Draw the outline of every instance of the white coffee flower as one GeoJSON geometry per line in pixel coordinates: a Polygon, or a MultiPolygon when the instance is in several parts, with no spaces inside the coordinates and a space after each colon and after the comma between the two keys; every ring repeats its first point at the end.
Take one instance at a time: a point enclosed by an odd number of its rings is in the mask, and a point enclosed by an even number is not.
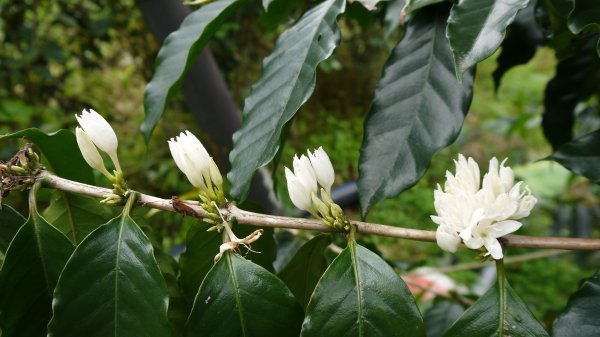
{"type": "Polygon", "coordinates": [[[222,191],[222,185],[223,181],[221,173],[215,163],[199,140],[191,132],[187,131],[181,132],[179,136],[172,138],[168,141],[170,151],[178,168],[184,173],[192,185],[200,189],[201,195],[213,200],[220,202],[224,201],[224,197],[222,191]]]}
{"type": "Polygon", "coordinates": [[[293,160],[293,164],[294,174],[299,181],[303,184],[305,188],[308,193],[315,193],[318,191],[317,180],[316,176],[315,171],[308,157],[302,154],[299,158],[296,154],[293,160]]]}
{"type": "Polygon", "coordinates": [[[78,146],[81,152],[84,159],[90,167],[98,170],[110,179],[111,175],[107,170],[105,166],[102,158],[96,147],[88,135],[84,130],[77,126],[76,131],[76,138],[78,146]]]}
{"type": "Polygon", "coordinates": [[[287,182],[288,189],[288,193],[293,204],[299,209],[306,211],[308,211],[312,208],[311,193],[300,180],[289,168],[285,167],[285,174],[287,182]]]}
{"type": "Polygon", "coordinates": [[[120,164],[117,156],[118,140],[114,131],[110,125],[102,116],[92,109],[88,110],[84,109],[83,110],[80,116],[76,115],[76,119],[83,130],[89,137],[96,147],[108,154],[115,166],[116,170],[120,172],[121,170],[120,164]]]}
{"type": "Polygon", "coordinates": [[[431,216],[432,220],[439,225],[436,234],[436,240],[441,248],[450,252],[455,252],[461,240],[468,248],[475,249],[485,247],[489,255],[496,259],[502,259],[503,253],[498,238],[515,231],[523,225],[517,220],[527,216],[537,201],[531,194],[528,188],[521,192],[522,181],[514,185],[514,174],[511,168],[504,166],[504,160],[500,165],[495,157],[490,160],[489,169],[482,180],[481,189],[479,180],[480,172],[477,163],[471,158],[466,159],[461,154],[456,162],[456,172],[453,176],[450,172],[446,173],[447,180],[444,186],[444,190],[439,186],[434,192],[434,206],[438,216],[431,216]]]}
{"type": "Polygon", "coordinates": [[[321,146],[312,153],[308,150],[308,157],[314,169],[315,174],[318,182],[328,193],[331,193],[331,188],[333,184],[335,179],[335,175],[333,167],[331,162],[327,154],[321,146]]]}

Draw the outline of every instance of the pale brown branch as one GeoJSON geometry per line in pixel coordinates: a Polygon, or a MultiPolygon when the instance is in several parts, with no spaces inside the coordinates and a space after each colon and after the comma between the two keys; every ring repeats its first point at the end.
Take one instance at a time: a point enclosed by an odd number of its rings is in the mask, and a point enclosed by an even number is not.
{"type": "MultiPolygon", "coordinates": [[[[314,230],[324,232],[334,232],[335,230],[325,225],[319,220],[278,216],[256,213],[240,209],[231,204],[227,209],[221,211],[227,219],[235,218],[238,223],[262,227],[285,228],[307,230],[314,230]]],[[[600,239],[586,238],[540,237],[517,235],[507,235],[501,239],[504,246],[514,247],[572,250],[600,250],[600,239]]],[[[399,238],[419,241],[436,242],[434,231],[421,230],[355,221],[351,221],[357,228],[357,233],[399,238]]],[[[93,186],[61,178],[46,171],[41,171],[36,178],[42,179],[46,186],[68,192],[100,198],[104,198],[111,194],[110,189],[93,186]]],[[[171,199],[164,199],[140,193],[136,201],[143,206],[173,212],[178,212],[173,206],[171,199]]],[[[184,201],[187,205],[196,212],[190,216],[201,218],[207,214],[196,201],[184,201]]]]}

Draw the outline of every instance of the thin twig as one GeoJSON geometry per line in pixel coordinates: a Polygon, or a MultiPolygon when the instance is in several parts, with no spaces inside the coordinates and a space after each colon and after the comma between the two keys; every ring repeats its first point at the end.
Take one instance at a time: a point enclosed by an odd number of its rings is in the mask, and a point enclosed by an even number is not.
{"type": "MultiPolygon", "coordinates": [[[[288,228],[292,229],[313,230],[324,232],[336,232],[333,228],[327,226],[318,220],[278,216],[256,213],[240,209],[231,204],[227,209],[220,210],[227,220],[235,218],[238,223],[262,227],[288,228]]],[[[517,235],[508,235],[501,238],[503,246],[510,247],[574,250],[600,250],[600,239],[586,238],[540,237],[517,235]]],[[[357,228],[357,233],[368,234],[429,242],[436,242],[435,231],[421,230],[355,221],[351,221],[357,228]]],[[[61,178],[46,171],[41,171],[36,178],[43,180],[46,186],[68,192],[100,198],[104,198],[113,192],[109,189],[93,186],[61,178]]],[[[178,212],[173,206],[171,199],[164,199],[140,193],[136,201],[143,206],[173,212],[178,212]]],[[[206,211],[200,207],[197,201],[185,201],[185,204],[196,212],[188,215],[200,218],[207,215],[206,211]]]]}

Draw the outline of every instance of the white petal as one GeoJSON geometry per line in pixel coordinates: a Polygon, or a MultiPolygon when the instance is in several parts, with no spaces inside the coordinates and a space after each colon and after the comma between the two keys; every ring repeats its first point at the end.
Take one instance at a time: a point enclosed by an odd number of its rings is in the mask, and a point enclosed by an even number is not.
{"type": "Polygon", "coordinates": [[[294,157],[293,162],[294,174],[298,180],[302,183],[307,191],[317,193],[318,189],[316,176],[314,170],[310,161],[304,154],[299,158],[296,156],[294,157]]]}
{"type": "Polygon", "coordinates": [[[181,171],[185,173],[185,168],[182,157],[181,150],[180,150],[178,142],[176,142],[172,137],[172,139],[168,141],[169,148],[172,156],[177,166],[181,171]]]}
{"type": "Polygon", "coordinates": [[[523,225],[519,222],[514,220],[506,220],[504,221],[498,222],[491,225],[489,231],[488,236],[495,238],[498,238],[516,231],[523,225]]]}
{"type": "Polygon", "coordinates": [[[443,226],[439,226],[436,232],[436,241],[438,245],[444,250],[452,253],[456,252],[460,243],[460,239],[456,233],[448,229],[443,226]]]}
{"type": "Polygon", "coordinates": [[[314,154],[308,151],[308,156],[315,172],[316,178],[319,184],[329,193],[331,192],[331,187],[333,184],[335,179],[335,175],[333,167],[331,162],[326,152],[320,147],[314,151],[314,154]]]}
{"type": "Polygon", "coordinates": [[[287,182],[288,189],[288,193],[293,204],[299,209],[307,211],[311,208],[311,193],[305,189],[304,185],[300,181],[289,168],[285,167],[285,174],[287,182]]]}
{"type": "Polygon", "coordinates": [[[102,116],[92,109],[88,111],[83,109],[81,116],[75,116],[81,127],[88,135],[94,144],[101,150],[111,155],[116,156],[118,141],[114,131],[110,125],[102,116]]]}
{"type": "Polygon", "coordinates": [[[484,245],[488,252],[494,259],[498,260],[503,258],[503,254],[502,247],[498,240],[494,238],[490,237],[489,237],[485,240],[484,245]]]}
{"type": "Polygon", "coordinates": [[[103,172],[106,171],[103,160],[95,145],[85,131],[78,126],[76,129],[76,137],[77,143],[84,159],[88,164],[91,167],[103,172]]]}

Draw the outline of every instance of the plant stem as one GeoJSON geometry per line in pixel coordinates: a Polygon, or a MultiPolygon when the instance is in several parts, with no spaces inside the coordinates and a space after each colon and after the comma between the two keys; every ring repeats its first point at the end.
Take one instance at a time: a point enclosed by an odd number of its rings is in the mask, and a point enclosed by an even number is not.
{"type": "Polygon", "coordinates": [[[496,260],[496,268],[499,300],[498,299],[499,304],[498,336],[503,337],[504,335],[505,310],[506,293],[505,285],[506,279],[505,281],[505,276],[504,263],[503,259],[499,259],[501,260],[496,260]]]}
{"type": "MultiPolygon", "coordinates": [[[[320,220],[314,220],[270,215],[251,212],[240,209],[231,204],[227,207],[220,210],[227,221],[235,218],[238,223],[262,227],[288,228],[306,230],[314,230],[322,232],[336,232],[336,230],[323,224],[320,220]]],[[[504,247],[540,248],[547,249],[580,250],[600,250],[600,239],[586,238],[542,237],[515,235],[507,235],[500,239],[504,247]]],[[[366,234],[429,242],[436,242],[435,231],[422,230],[355,221],[350,221],[351,224],[356,226],[356,234],[366,234]]],[[[41,171],[36,177],[37,181],[41,180],[46,186],[67,192],[100,198],[104,198],[111,194],[112,190],[85,184],[58,177],[47,171],[41,171]]],[[[132,191],[138,195],[135,201],[143,206],[173,212],[179,212],[173,208],[171,199],[164,199],[132,191]]],[[[207,217],[208,213],[200,207],[198,201],[183,201],[196,213],[187,215],[199,218],[207,217]]]]}

